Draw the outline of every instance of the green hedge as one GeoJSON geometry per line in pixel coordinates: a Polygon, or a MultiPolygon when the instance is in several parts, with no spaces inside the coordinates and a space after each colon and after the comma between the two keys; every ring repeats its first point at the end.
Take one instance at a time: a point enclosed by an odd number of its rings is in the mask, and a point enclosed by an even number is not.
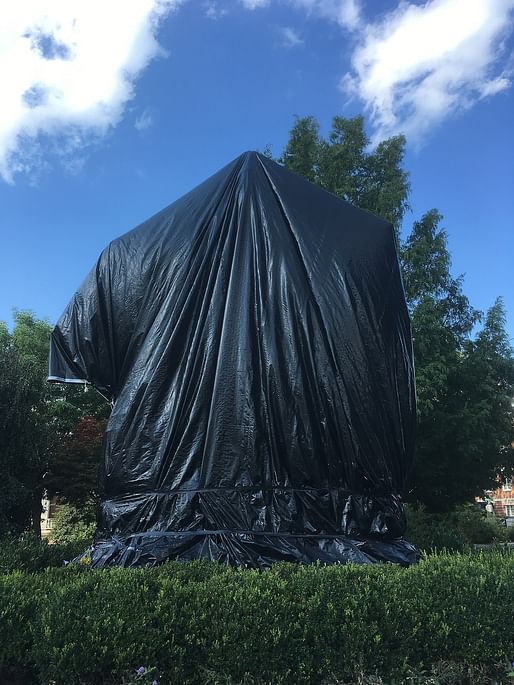
{"type": "Polygon", "coordinates": [[[170,563],[154,569],[93,571],[79,566],[48,570],[38,574],[17,572],[0,576],[0,682],[27,682],[35,673],[40,682],[66,685],[137,682],[127,677],[139,666],[155,667],[161,675],[158,683],[266,683],[281,684],[358,682],[358,674],[380,674],[386,683],[419,682],[406,679],[410,669],[426,669],[443,660],[479,667],[487,674],[514,659],[514,555],[492,553],[481,555],[437,554],[406,570],[393,565],[310,567],[282,564],[269,571],[234,570],[206,562],[170,563]]]}
{"type": "Polygon", "coordinates": [[[514,538],[514,534],[496,516],[489,516],[483,511],[470,504],[460,506],[449,512],[442,514],[435,514],[427,512],[423,508],[406,505],[407,527],[404,537],[417,546],[421,551],[426,552],[437,550],[464,551],[476,544],[500,544],[514,538]]]}
{"type": "Polygon", "coordinates": [[[84,547],[89,546],[92,542],[96,527],[95,518],[95,514],[96,506],[94,502],[89,502],[79,507],[69,504],[61,504],[57,510],[54,520],[51,536],[52,542],[60,545],[64,545],[72,543],[82,543],[84,547]]]}
{"type": "Polygon", "coordinates": [[[26,533],[18,537],[3,536],[0,540],[0,575],[18,570],[32,573],[42,571],[50,567],[61,567],[85,551],[90,543],[80,539],[61,544],[49,544],[46,540],[38,539],[33,533],[26,533]]]}

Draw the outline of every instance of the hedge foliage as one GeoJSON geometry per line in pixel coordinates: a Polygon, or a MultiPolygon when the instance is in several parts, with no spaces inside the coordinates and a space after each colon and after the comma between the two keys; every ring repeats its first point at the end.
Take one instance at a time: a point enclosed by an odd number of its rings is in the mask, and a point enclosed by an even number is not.
{"type": "Polygon", "coordinates": [[[411,505],[406,505],[407,525],[405,537],[422,551],[427,552],[436,550],[463,551],[471,548],[476,544],[499,544],[514,540],[514,527],[508,529],[500,519],[494,516],[489,516],[483,511],[471,504],[459,506],[448,512],[437,514],[427,512],[422,506],[416,508],[411,505]]]}
{"type": "Polygon", "coordinates": [[[0,575],[18,570],[32,573],[42,571],[49,567],[61,567],[67,562],[72,560],[87,549],[88,543],[81,539],[72,540],[63,544],[49,544],[45,539],[38,539],[33,533],[27,532],[18,537],[4,536],[0,539],[0,575]]]}
{"type": "Polygon", "coordinates": [[[326,567],[279,564],[269,571],[235,570],[207,562],[169,563],[155,569],[92,571],[83,567],[51,568],[39,574],[16,572],[0,576],[0,682],[37,682],[76,685],[126,682],[126,674],[141,666],[154,667],[162,676],[158,683],[270,683],[277,684],[357,682],[357,673],[380,674],[389,682],[407,682],[405,675],[410,667],[425,668],[446,659],[465,664],[491,667],[514,660],[514,555],[493,552],[481,555],[437,554],[408,569],[390,565],[364,566],[346,565],[326,567]]]}
{"type": "Polygon", "coordinates": [[[52,542],[61,545],[77,542],[81,542],[85,548],[92,543],[96,527],[95,518],[95,505],[91,501],[79,507],[69,504],[61,504],[57,510],[54,520],[54,524],[51,533],[52,542]]]}

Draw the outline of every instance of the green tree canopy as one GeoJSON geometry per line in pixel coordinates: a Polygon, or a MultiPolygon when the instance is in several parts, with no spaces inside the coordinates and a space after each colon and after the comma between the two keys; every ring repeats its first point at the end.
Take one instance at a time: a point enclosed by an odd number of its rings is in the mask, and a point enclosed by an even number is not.
{"type": "Polygon", "coordinates": [[[292,171],[314,183],[318,183],[318,172],[320,149],[321,141],[319,137],[319,126],[314,117],[310,116],[309,117],[297,118],[295,124],[292,128],[289,135],[289,140],[282,154],[280,161],[292,171]]]}
{"type": "Polygon", "coordinates": [[[37,320],[28,312],[15,312],[14,330],[10,335],[5,325],[1,323],[0,344],[0,460],[3,476],[3,503],[0,528],[17,532],[31,526],[38,532],[43,491],[42,481],[51,448],[52,437],[49,414],[50,388],[45,382],[50,328],[45,322],[37,320]]]}
{"type": "MultiPolygon", "coordinates": [[[[404,285],[412,322],[418,405],[418,437],[408,494],[409,501],[422,503],[434,511],[443,511],[461,502],[468,501],[493,483],[498,474],[512,468],[512,442],[514,438],[512,403],[514,395],[514,358],[505,330],[505,315],[502,302],[498,300],[488,313],[481,330],[473,336],[481,315],[470,303],[463,291],[463,279],[452,276],[446,232],[440,226],[443,216],[433,208],[415,223],[400,249],[404,285]]],[[[362,116],[349,119],[335,116],[327,139],[320,135],[318,122],[312,117],[296,118],[280,161],[293,171],[342,198],[390,221],[398,232],[408,207],[409,177],[403,166],[405,140],[403,136],[395,136],[378,144],[374,150],[370,150],[362,116]]]]}
{"type": "Polygon", "coordinates": [[[69,504],[80,506],[96,501],[98,497],[98,485],[99,471],[105,422],[93,416],[81,416],[73,429],[55,446],[53,456],[44,482],[46,489],[50,495],[58,495],[61,500],[69,504]]]}
{"type": "Polygon", "coordinates": [[[473,339],[472,332],[480,313],[473,309],[462,291],[462,278],[454,278],[450,273],[451,259],[447,246],[446,232],[439,228],[442,216],[433,209],[415,224],[401,251],[406,294],[411,312],[418,398],[418,436],[408,495],[409,500],[424,503],[431,511],[444,511],[456,504],[471,500],[485,488],[492,487],[499,474],[510,462],[510,445],[514,438],[514,426],[511,402],[514,395],[514,361],[505,330],[505,316],[502,303],[499,299],[488,313],[482,329],[473,339]]]}
{"type": "Polygon", "coordinates": [[[311,116],[296,119],[289,135],[289,139],[280,160],[288,168],[336,195],[391,222],[398,232],[408,205],[409,182],[407,173],[402,166],[406,139],[400,135],[381,142],[374,150],[369,151],[370,142],[365,132],[363,116],[348,119],[338,116],[333,118],[332,127],[326,140],[320,136],[318,122],[311,116]]]}
{"type": "MultiPolygon", "coordinates": [[[[47,383],[48,356],[51,327],[47,322],[36,319],[30,312],[15,312],[13,329],[10,333],[5,324],[0,321],[0,467],[3,474],[1,488],[3,504],[0,510],[0,532],[19,532],[30,527],[40,533],[41,500],[45,490],[45,474],[50,470],[55,473],[54,461],[63,452],[60,446],[68,442],[82,416],[91,416],[100,421],[108,416],[111,407],[94,391],[84,392],[83,386],[68,386],[47,383]]],[[[73,487],[73,479],[80,477],[81,469],[77,468],[76,472],[68,471],[69,487],[73,487]]]]}

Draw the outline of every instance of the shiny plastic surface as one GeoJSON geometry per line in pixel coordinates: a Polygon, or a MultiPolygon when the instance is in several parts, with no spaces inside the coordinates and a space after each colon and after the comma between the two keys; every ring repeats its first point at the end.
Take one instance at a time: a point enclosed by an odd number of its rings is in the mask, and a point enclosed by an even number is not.
{"type": "Polygon", "coordinates": [[[132,231],[110,243],[66,309],[52,334],[49,379],[67,382],[89,381],[114,403],[105,438],[98,529],[92,564],[134,566],[177,558],[207,557],[234,564],[264,567],[278,560],[338,562],[388,560],[406,564],[416,560],[415,549],[401,538],[405,526],[401,494],[412,453],[415,421],[414,379],[409,322],[391,225],[325,192],[257,153],[245,153],[185,196],[132,231]]]}

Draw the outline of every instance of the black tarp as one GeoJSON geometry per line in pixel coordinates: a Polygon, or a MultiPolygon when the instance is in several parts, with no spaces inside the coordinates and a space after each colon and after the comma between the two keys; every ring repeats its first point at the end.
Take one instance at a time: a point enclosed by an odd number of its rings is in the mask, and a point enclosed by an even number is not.
{"type": "Polygon", "coordinates": [[[234,564],[264,567],[277,560],[338,562],[387,560],[410,564],[417,557],[414,548],[401,538],[405,526],[401,495],[413,447],[415,400],[410,328],[391,224],[334,197],[258,153],[245,153],[199,186],[132,231],[110,243],[62,315],[52,335],[49,380],[69,382],[89,381],[114,403],[105,436],[97,533],[92,566],[154,564],[166,559],[207,557],[234,564]]]}

